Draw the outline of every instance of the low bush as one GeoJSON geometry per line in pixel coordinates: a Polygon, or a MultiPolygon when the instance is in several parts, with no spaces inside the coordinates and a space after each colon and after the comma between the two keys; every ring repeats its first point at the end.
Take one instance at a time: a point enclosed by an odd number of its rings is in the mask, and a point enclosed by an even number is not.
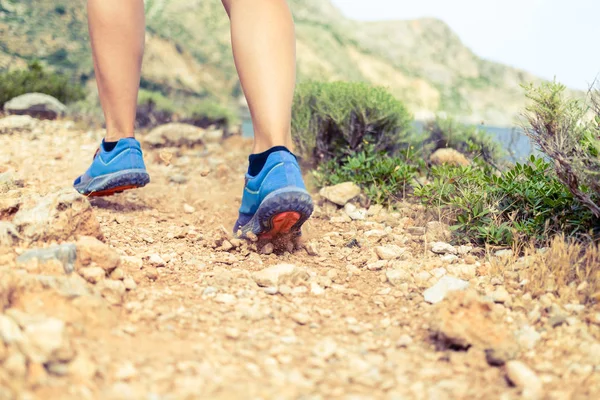
{"type": "Polygon", "coordinates": [[[0,72],[0,107],[13,98],[23,94],[35,92],[51,95],[60,101],[66,104],[80,100],[85,99],[85,92],[82,85],[73,81],[66,76],[61,74],[45,70],[39,62],[31,62],[26,70],[21,70],[0,72]]]}
{"type": "Polygon", "coordinates": [[[510,245],[519,240],[532,240],[536,242],[542,242],[554,234],[561,232],[576,236],[589,235],[597,222],[591,212],[574,199],[573,195],[556,177],[552,172],[552,164],[531,155],[529,162],[524,164],[519,163],[504,172],[495,172],[489,167],[470,166],[466,167],[453,167],[447,166],[433,167],[430,172],[432,178],[430,183],[416,188],[414,193],[426,206],[447,208],[454,223],[453,228],[458,234],[457,240],[465,242],[471,241],[481,244],[510,245]]]}
{"type": "Polygon", "coordinates": [[[297,153],[313,165],[331,160],[337,160],[341,162],[346,158],[364,150],[370,144],[376,153],[383,152],[392,156],[407,143],[412,129],[412,117],[401,102],[396,99],[384,88],[376,87],[363,83],[335,82],[330,83],[310,82],[299,85],[295,95],[292,116],[292,133],[297,153]]]}
{"type": "Polygon", "coordinates": [[[600,218],[600,95],[598,91],[592,93],[592,105],[593,119],[586,116],[591,109],[580,100],[563,98],[566,86],[553,82],[543,84],[537,87],[533,85],[526,86],[527,96],[532,102],[525,112],[526,124],[525,131],[538,148],[542,152],[554,162],[557,177],[572,193],[576,199],[590,209],[596,217],[600,218]]]}

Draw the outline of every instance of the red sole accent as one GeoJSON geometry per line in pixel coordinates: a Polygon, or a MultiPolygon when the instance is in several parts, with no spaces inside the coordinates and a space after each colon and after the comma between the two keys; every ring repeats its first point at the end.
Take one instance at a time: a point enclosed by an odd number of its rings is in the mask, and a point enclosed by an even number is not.
{"type": "Polygon", "coordinates": [[[258,236],[262,239],[272,239],[277,236],[282,234],[286,234],[290,232],[292,228],[301,218],[301,214],[297,212],[286,212],[275,215],[271,220],[272,228],[271,230],[258,236]]]}
{"type": "Polygon", "coordinates": [[[138,188],[138,186],[134,185],[125,185],[123,186],[117,187],[101,191],[95,192],[93,192],[87,195],[89,197],[101,197],[114,195],[114,194],[122,192],[126,190],[138,188]]]}

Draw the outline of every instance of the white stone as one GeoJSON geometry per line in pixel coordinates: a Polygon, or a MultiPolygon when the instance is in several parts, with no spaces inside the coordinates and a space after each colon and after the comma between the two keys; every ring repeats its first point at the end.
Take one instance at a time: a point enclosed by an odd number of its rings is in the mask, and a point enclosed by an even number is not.
{"type": "Polygon", "coordinates": [[[359,209],[351,203],[347,203],[344,207],[345,214],[353,220],[365,220],[367,216],[367,210],[363,209],[359,209]]]}
{"type": "Polygon", "coordinates": [[[444,276],[434,285],[426,290],[423,294],[425,301],[434,304],[439,302],[443,300],[449,292],[453,291],[464,290],[469,287],[469,282],[450,276],[444,276]]]}
{"type": "Polygon", "coordinates": [[[255,273],[252,276],[254,280],[259,286],[264,287],[276,286],[281,283],[288,280],[295,282],[299,282],[306,281],[309,277],[307,271],[292,264],[277,264],[279,265],[272,266],[255,273]]]}
{"type": "Polygon", "coordinates": [[[20,345],[20,348],[24,355],[32,362],[43,364],[52,360],[52,356],[54,352],[62,348],[66,345],[65,334],[65,326],[64,322],[55,318],[47,318],[31,322],[24,328],[24,339],[20,345]]]}
{"type": "Polygon", "coordinates": [[[149,257],[148,261],[150,264],[152,266],[157,268],[166,266],[165,265],[165,261],[157,254],[153,254],[149,257]]]}
{"type": "Polygon", "coordinates": [[[11,318],[5,315],[0,315],[0,338],[4,343],[8,344],[17,343],[23,340],[23,335],[17,323],[11,318]]]}
{"type": "Polygon", "coordinates": [[[434,242],[430,244],[431,251],[437,254],[452,254],[456,255],[458,253],[457,249],[453,246],[447,243],[443,242],[434,242]]]}
{"type": "Polygon", "coordinates": [[[530,369],[527,365],[520,361],[516,360],[511,360],[506,363],[506,371],[508,379],[516,386],[522,389],[522,398],[532,400],[541,399],[543,394],[543,387],[542,383],[534,371],[530,369]]]}
{"type": "Polygon", "coordinates": [[[345,206],[348,202],[361,193],[360,189],[355,183],[351,182],[346,182],[336,185],[322,188],[319,192],[320,196],[340,206],[345,206]]]}
{"type": "Polygon", "coordinates": [[[381,260],[390,260],[402,258],[406,254],[407,250],[406,248],[402,248],[396,245],[387,245],[383,246],[378,246],[374,249],[376,253],[381,260]]]}

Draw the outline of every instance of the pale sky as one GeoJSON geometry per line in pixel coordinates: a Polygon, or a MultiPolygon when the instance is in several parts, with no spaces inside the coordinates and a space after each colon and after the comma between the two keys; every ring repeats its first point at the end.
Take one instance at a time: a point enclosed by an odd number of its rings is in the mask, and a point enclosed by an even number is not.
{"type": "Polygon", "coordinates": [[[556,76],[559,81],[572,88],[587,89],[589,85],[600,73],[600,0],[332,0],[347,17],[360,20],[412,19],[422,17],[434,17],[445,21],[459,36],[465,44],[479,56],[527,70],[543,78],[551,79],[556,76]]]}

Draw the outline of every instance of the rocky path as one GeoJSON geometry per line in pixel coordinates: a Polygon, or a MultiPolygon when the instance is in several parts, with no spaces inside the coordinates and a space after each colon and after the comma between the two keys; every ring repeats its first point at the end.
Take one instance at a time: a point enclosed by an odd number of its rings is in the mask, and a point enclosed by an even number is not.
{"type": "Polygon", "coordinates": [[[427,220],[423,209],[406,204],[393,212],[374,207],[364,211],[358,203],[340,207],[315,195],[319,207],[305,230],[304,244],[293,251],[274,252],[273,246],[238,241],[228,235],[237,213],[249,143],[236,137],[221,142],[215,132],[201,133],[187,144],[169,127],[145,137],[146,160],[153,182],[146,188],[103,199],[83,199],[69,188],[73,178],[86,168],[102,133],[83,131],[70,122],[0,121],[0,399],[464,399],[600,399],[600,311],[597,305],[579,305],[577,287],[559,298],[551,292],[535,296],[527,291],[528,261],[503,254],[488,256],[482,249],[450,246],[445,226],[427,220]],[[44,252],[34,249],[60,245],[44,252]]]}

